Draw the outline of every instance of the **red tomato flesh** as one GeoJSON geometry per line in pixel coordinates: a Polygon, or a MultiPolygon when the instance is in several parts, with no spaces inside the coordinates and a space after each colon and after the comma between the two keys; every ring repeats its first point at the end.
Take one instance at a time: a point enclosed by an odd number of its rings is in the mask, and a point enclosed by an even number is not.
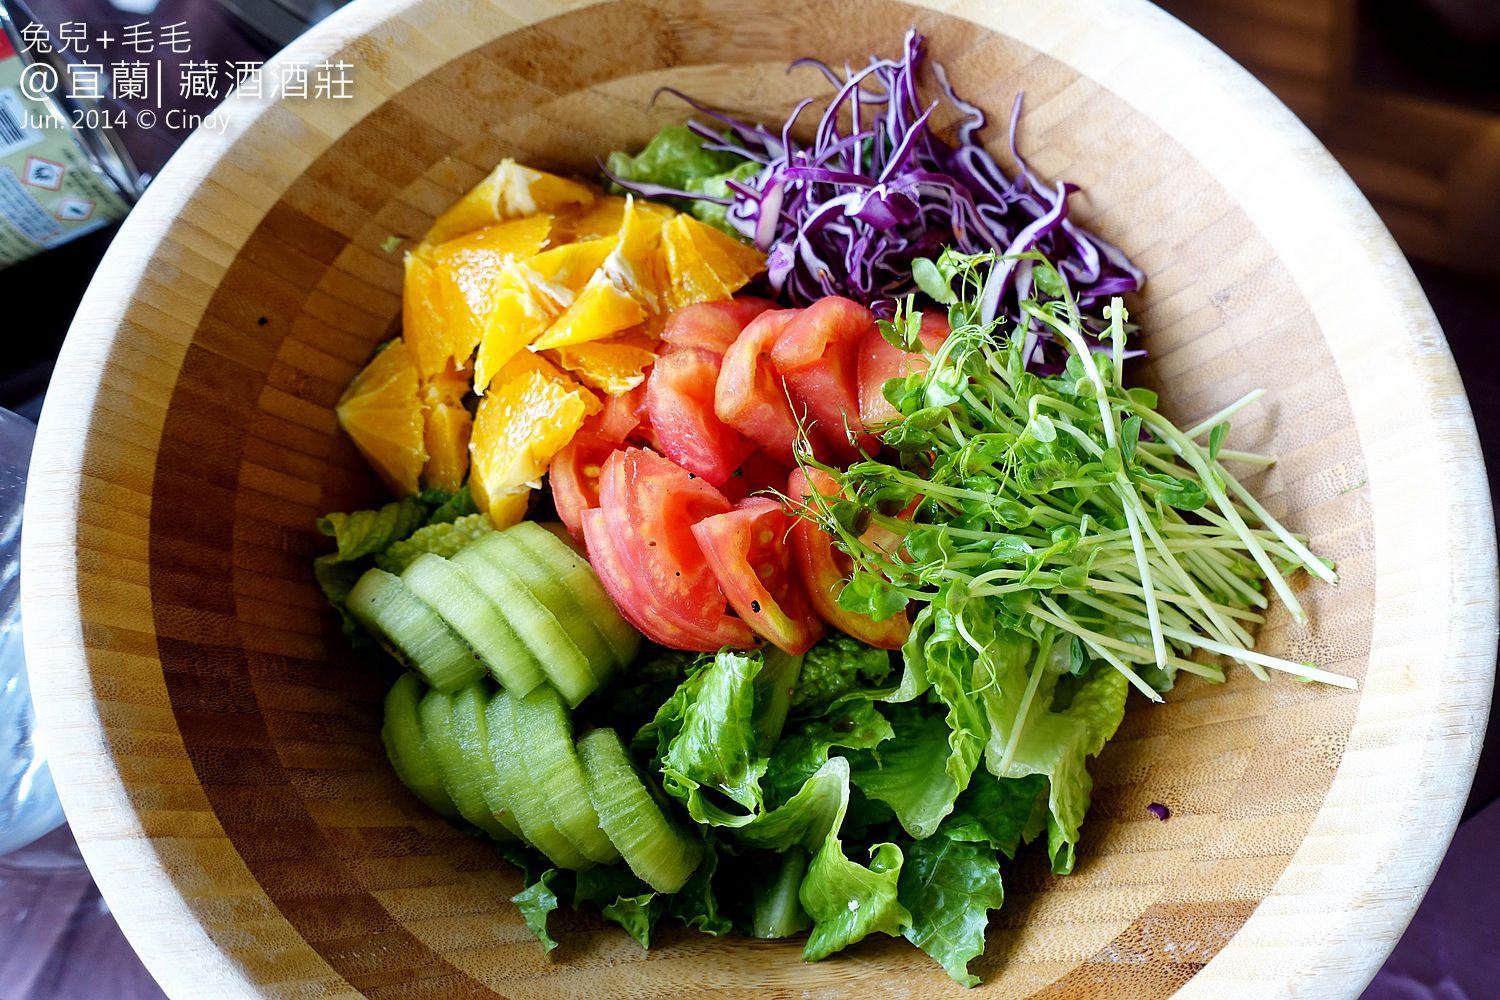
{"type": "MultiPolygon", "coordinates": [[[[816,613],[826,623],[867,644],[886,649],[900,649],[910,631],[910,622],[904,612],[878,622],[868,616],[841,608],[837,603],[837,598],[852,571],[852,560],[833,546],[834,538],[805,517],[795,517],[791,538],[793,555],[808,599],[816,613]]],[[[832,497],[838,496],[838,484],[825,473],[813,468],[806,473],[800,468],[791,472],[786,493],[796,502],[811,496],[810,478],[820,495],[832,497]]]]}
{"type": "Polygon", "coordinates": [[[627,392],[616,396],[607,396],[604,406],[598,415],[598,432],[601,437],[614,442],[623,442],[630,439],[650,440],[652,436],[648,417],[647,390],[644,382],[627,392]]]}
{"type": "Polygon", "coordinates": [[[632,570],[625,562],[620,551],[610,540],[610,534],[602,509],[594,508],[581,512],[582,531],[588,558],[596,574],[621,613],[638,630],[660,644],[674,648],[701,651],[710,649],[704,637],[684,627],[670,618],[646,613],[648,600],[638,587],[632,570]]]}
{"type": "Polygon", "coordinates": [[[567,445],[557,452],[549,467],[549,482],[555,507],[560,519],[574,538],[583,538],[581,516],[584,511],[598,506],[600,477],[604,461],[621,445],[602,434],[600,427],[601,413],[589,417],[567,445]]]}
{"type": "Polygon", "coordinates": [[[823,624],[815,614],[793,572],[788,535],[791,520],[779,503],[768,498],[752,497],[741,502],[734,510],[698,521],[691,529],[727,600],[751,629],[774,645],[792,655],[804,654],[824,633],[823,624]]]}
{"type": "Polygon", "coordinates": [[[616,587],[605,584],[619,607],[640,631],[664,645],[711,652],[725,645],[748,647],[754,640],[746,623],[727,614],[727,602],[690,528],[705,517],[728,512],[731,506],[713,486],[666,458],[633,446],[610,455],[600,475],[600,518],[584,520],[585,537],[592,562],[597,550],[601,562],[611,563],[626,579],[616,587]],[[590,533],[591,520],[602,530],[590,533]]]}
{"type": "MultiPolygon", "coordinates": [[[[817,421],[834,455],[845,463],[859,459],[859,448],[849,443],[847,431],[862,432],[857,378],[858,348],[863,337],[876,327],[872,311],[844,297],[828,296],[807,307],[788,323],[770,352],[774,367],[784,378],[795,402],[817,421]]],[[[880,447],[872,436],[861,435],[859,445],[871,453],[880,447]]]]}
{"type": "Polygon", "coordinates": [[[768,300],[747,296],[725,301],[697,303],[675,310],[667,317],[660,337],[673,347],[688,347],[704,349],[720,355],[725,354],[744,327],[761,313],[772,308],[774,304],[768,300]]]}
{"type": "MultiPolygon", "coordinates": [[[[857,354],[857,376],[860,417],[866,427],[877,427],[898,416],[900,412],[884,398],[883,390],[887,381],[925,370],[929,364],[928,355],[918,352],[907,352],[887,342],[876,327],[865,332],[859,343],[857,354]]],[[[949,335],[950,329],[946,314],[929,309],[923,313],[918,337],[928,351],[935,351],[949,335]]]]}
{"type": "MultiPolygon", "coordinates": [[[[720,419],[756,443],[769,458],[788,468],[795,464],[794,446],[797,438],[798,424],[787,385],[770,360],[773,349],[786,327],[799,315],[800,310],[774,310],[761,313],[747,325],[723,357],[714,393],[714,409],[720,419]]],[[[817,430],[811,430],[810,437],[817,439],[817,430]]]]}
{"type": "Polygon", "coordinates": [[[783,491],[791,469],[774,460],[758,449],[745,460],[738,471],[719,488],[731,503],[737,504],[748,496],[768,490],[783,491]]]}
{"type": "Polygon", "coordinates": [[[676,348],[658,358],[646,383],[647,412],[653,430],[664,454],[674,462],[715,486],[722,484],[755,448],[755,444],[717,416],[714,403],[715,389],[720,366],[720,356],[698,348],[676,348]]]}

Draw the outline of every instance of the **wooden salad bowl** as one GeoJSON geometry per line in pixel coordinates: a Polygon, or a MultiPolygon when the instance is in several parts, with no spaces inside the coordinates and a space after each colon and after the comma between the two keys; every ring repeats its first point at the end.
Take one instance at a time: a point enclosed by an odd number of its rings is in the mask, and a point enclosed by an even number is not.
{"type": "Polygon", "coordinates": [[[1450,839],[1473,774],[1496,666],[1496,560],[1489,495],[1469,406],[1441,332],[1408,266],[1359,192],[1294,116],[1217,50],[1144,0],[693,2],[359,0],[290,47],[280,62],[353,66],[349,99],[230,100],[227,133],[193,135],[132,213],[96,276],[70,334],[43,412],[28,496],[24,568],[26,643],[41,730],[74,835],[128,938],[171,997],[937,997],[963,994],[936,964],[901,939],[868,940],[821,964],[800,962],[801,943],[710,937],[665,924],[649,952],[589,911],[553,918],[563,945],[548,959],[508,900],[522,881],[493,851],[427,811],[399,785],[380,748],[380,701],[391,672],[347,650],[310,574],[319,513],[368,505],[381,494],[334,420],[332,404],[376,343],[398,329],[402,264],[387,237],[415,234],[505,155],[545,169],[591,174],[597,154],[638,145],[686,108],[651,94],[666,83],[746,116],[778,123],[807,88],[827,93],[814,71],[785,72],[796,56],[860,66],[917,27],[961,94],[991,112],[986,141],[1006,165],[1005,121],[1017,90],[1026,92],[1019,145],[1038,175],[1081,184],[1074,213],[1125,250],[1149,275],[1132,306],[1151,356],[1134,371],[1180,423],[1192,423],[1257,386],[1269,393],[1234,420],[1233,447],[1278,454],[1280,463],[1251,481],[1269,508],[1339,564],[1340,585],[1300,581],[1309,627],[1274,612],[1259,633],[1260,649],[1357,677],[1357,692],[1234,671],[1222,687],[1185,678],[1160,707],[1133,700],[1120,734],[1091,767],[1097,787],[1074,875],[1053,877],[1040,850],[1022,854],[976,970],[990,998],[1354,998],[1411,917],[1450,839]],[[1144,808],[1168,803],[1166,823],[1144,808]]]}

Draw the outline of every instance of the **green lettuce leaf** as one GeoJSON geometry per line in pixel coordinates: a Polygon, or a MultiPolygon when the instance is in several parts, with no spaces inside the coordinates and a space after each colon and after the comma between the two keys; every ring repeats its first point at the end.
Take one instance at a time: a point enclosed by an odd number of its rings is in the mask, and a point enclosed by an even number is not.
{"type": "Polygon", "coordinates": [[[543,944],[545,951],[549,952],[557,947],[557,941],[551,937],[547,925],[548,916],[559,906],[558,898],[553,889],[553,884],[562,874],[561,870],[553,868],[545,871],[525,888],[511,898],[520,911],[527,925],[543,944]]]}
{"type": "Polygon", "coordinates": [[[619,151],[611,152],[606,161],[607,170],[623,179],[648,182],[686,190],[691,181],[729,172],[744,162],[745,158],[731,153],[704,148],[704,139],[685,125],[670,125],[659,131],[635,157],[619,151]]]}
{"type": "Polygon", "coordinates": [[[805,655],[792,699],[793,710],[800,715],[819,715],[835,701],[856,691],[883,684],[892,672],[889,652],[866,644],[841,633],[833,633],[813,646],[805,655]]]}
{"type": "Polygon", "coordinates": [[[895,736],[874,748],[851,755],[852,781],[867,797],[888,803],[903,828],[911,837],[919,839],[931,836],[953,807],[960,790],[948,771],[949,727],[942,717],[925,713],[915,704],[893,706],[891,726],[895,736]]]}
{"type": "Polygon", "coordinates": [[[696,654],[669,650],[654,658],[651,672],[664,676],[677,666],[682,666],[686,672],[666,698],[658,703],[652,719],[641,727],[633,738],[631,746],[634,752],[659,760],[664,757],[670,744],[681,731],[689,706],[695,702],[703,682],[704,673],[715,660],[696,654]]]}
{"type": "Polygon", "coordinates": [[[755,937],[771,939],[788,937],[808,929],[813,924],[799,900],[799,890],[808,868],[808,855],[803,849],[793,847],[783,852],[765,857],[765,871],[774,867],[775,877],[771,879],[759,878],[752,883],[752,910],[750,932],[755,937]]]}
{"type": "Polygon", "coordinates": [[[988,911],[1002,906],[1003,892],[996,852],[984,845],[935,837],[908,844],[899,880],[899,899],[911,914],[911,923],[903,932],[908,939],[939,962],[956,982],[972,988],[980,979],[968,972],[968,962],[984,951],[988,911]]]}
{"type": "MultiPolygon", "coordinates": [[[[1103,662],[1091,667],[1064,710],[1050,710],[1050,697],[1033,699],[1008,764],[1000,777],[1023,777],[1029,774],[1046,775],[1049,781],[1048,806],[1048,841],[1053,870],[1061,875],[1072,871],[1079,828],[1089,805],[1092,782],[1086,768],[1086,757],[1097,754],[1122,720],[1128,685],[1124,676],[1103,662]]],[[[987,764],[993,772],[999,769],[1009,737],[1009,727],[997,724],[986,753],[987,764]]],[[[987,709],[1003,699],[1004,693],[998,689],[986,693],[987,709]]]]}
{"type": "Polygon", "coordinates": [[[494,525],[487,513],[473,513],[448,521],[432,522],[418,528],[408,537],[395,540],[375,555],[375,565],[398,576],[422,553],[432,553],[446,558],[454,555],[469,543],[494,530],[494,525]]]}
{"type": "Polygon", "coordinates": [[[720,864],[719,852],[721,845],[711,836],[705,839],[704,858],[694,873],[679,891],[664,897],[668,913],[688,926],[714,936],[720,936],[733,930],[733,923],[722,911],[714,889],[714,879],[718,873],[720,864]]]}
{"type": "Polygon", "coordinates": [[[848,806],[850,770],[848,761],[842,757],[829,757],[793,796],[780,806],[735,826],[730,834],[735,842],[746,846],[779,850],[798,845],[815,852],[843,819],[848,806]]]}
{"type": "Polygon", "coordinates": [[[868,701],[859,700],[838,704],[821,718],[805,721],[785,736],[776,747],[761,783],[767,804],[773,807],[787,801],[827,762],[833,747],[859,749],[875,747],[895,735],[890,722],[868,701]]]}
{"type": "MultiPolygon", "coordinates": [[[[735,153],[704,149],[704,139],[682,124],[665,127],[634,157],[619,151],[610,153],[605,163],[609,172],[624,180],[652,183],[713,197],[725,197],[729,194],[728,179],[752,179],[761,169],[759,164],[735,153]]],[[[727,222],[725,206],[703,199],[668,198],[663,200],[734,236],[741,237],[727,222]]],[[[622,189],[610,182],[610,190],[620,194],[622,189]]]]}
{"type": "Polygon", "coordinates": [[[651,934],[665,908],[664,900],[659,893],[649,891],[635,896],[620,896],[600,909],[603,918],[617,924],[627,931],[643,948],[649,948],[651,934]]]}
{"type": "Polygon", "coordinates": [[[958,798],[952,811],[940,828],[940,834],[951,839],[985,844],[1012,857],[1030,829],[1046,820],[1047,799],[1044,793],[1048,786],[1046,777],[1037,773],[1020,778],[996,778],[986,775],[975,778],[958,798]],[[1043,816],[1035,817],[1039,809],[1043,816]]]}
{"type": "Polygon", "coordinates": [[[422,500],[433,508],[426,521],[428,525],[450,522],[462,517],[480,512],[470,493],[469,487],[466,483],[450,496],[441,491],[435,490],[424,491],[421,496],[422,500]]]}
{"type": "Polygon", "coordinates": [[[764,664],[759,652],[747,655],[723,650],[711,665],[693,678],[696,695],[684,705],[679,732],[671,739],[661,760],[665,789],[688,806],[689,815],[700,822],[731,822],[736,818],[705,795],[708,789],[727,798],[752,815],[761,811],[762,795],[758,782],[768,763],[758,752],[759,738],[753,723],[755,712],[755,679],[764,664]]]}
{"type": "Polygon", "coordinates": [[[799,900],[813,923],[803,955],[804,960],[815,961],[862,939],[871,933],[901,934],[911,923],[911,913],[898,901],[898,884],[903,861],[902,850],[894,843],[875,844],[870,849],[870,865],[862,865],[847,857],[838,836],[845,809],[841,807],[827,836],[811,862],[799,890],[799,900]]]}
{"type": "Polygon", "coordinates": [[[428,509],[417,496],[408,496],[387,504],[376,510],[330,513],[318,519],[316,525],[319,531],[335,539],[338,559],[342,561],[352,561],[383,550],[394,541],[405,538],[425,522],[428,509]]]}

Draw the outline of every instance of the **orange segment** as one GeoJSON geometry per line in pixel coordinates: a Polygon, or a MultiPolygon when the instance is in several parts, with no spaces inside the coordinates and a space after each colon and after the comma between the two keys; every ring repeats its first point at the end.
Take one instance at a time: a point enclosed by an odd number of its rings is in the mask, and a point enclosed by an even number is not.
{"type": "Polygon", "coordinates": [[[568,308],[617,243],[614,236],[563,245],[509,265],[500,279],[499,288],[487,317],[475,364],[474,391],[483,393],[499,369],[525,347],[534,341],[568,308]]]}
{"type": "Polygon", "coordinates": [[[624,219],[626,198],[611,195],[598,197],[589,206],[570,206],[559,213],[553,221],[552,238],[557,244],[605,237],[617,234],[624,219]]]}
{"type": "Polygon", "coordinates": [[[418,376],[406,344],[398,337],[377,354],[348,386],[335,407],[339,422],[361,453],[394,494],[401,496],[417,492],[419,475],[428,457],[424,445],[423,407],[418,392],[418,376]]]}
{"type": "Polygon", "coordinates": [[[424,442],[428,457],[420,476],[422,487],[439,489],[449,493],[456,492],[462,484],[469,465],[468,447],[473,419],[461,401],[469,389],[468,374],[450,367],[421,387],[421,397],[423,402],[424,442]]]}
{"type": "Polygon", "coordinates": [[[627,198],[616,244],[602,261],[577,298],[536,343],[538,350],[584,343],[605,338],[635,326],[647,317],[648,311],[659,311],[660,302],[653,265],[658,253],[663,223],[661,215],[627,198]]]}
{"type": "Polygon", "coordinates": [[[450,364],[465,369],[476,346],[480,343],[507,267],[515,261],[532,257],[546,244],[551,228],[551,216],[539,215],[488,226],[439,245],[421,244],[408,256],[403,318],[405,334],[422,377],[429,378],[441,372],[450,364]]]}
{"type": "MultiPolygon", "coordinates": [[[[552,238],[554,242],[564,242],[602,237],[617,234],[625,220],[627,197],[609,195],[597,197],[590,206],[573,206],[562,209],[554,220],[552,238]]],[[[664,222],[677,213],[669,206],[644,200],[634,200],[635,207],[657,216],[664,222]]]]}
{"type": "Polygon", "coordinates": [[[590,205],[596,196],[594,191],[586,185],[522,166],[511,159],[505,159],[483,180],[438,217],[426,235],[425,242],[440,243],[498,221],[538,213],[549,213],[567,205],[590,205]]]}
{"type": "Polygon", "coordinates": [[[639,324],[647,315],[646,308],[628,291],[618,286],[601,271],[594,276],[580,293],[574,303],[560,316],[536,342],[537,349],[583,344],[601,339],[639,324]]]}
{"type": "Polygon", "coordinates": [[[485,496],[480,503],[480,488],[477,482],[471,485],[471,495],[479,506],[489,514],[491,521],[497,530],[502,530],[520,522],[527,514],[532,490],[527,486],[501,493],[495,496],[485,496]]]}
{"type": "Polygon", "coordinates": [[[646,368],[655,361],[656,355],[652,350],[630,342],[629,338],[612,338],[607,340],[557,348],[547,353],[559,366],[571,372],[583,383],[611,395],[622,395],[644,382],[646,368]]]}
{"type": "Polygon", "coordinates": [[[444,319],[447,313],[443,280],[424,254],[414,252],[406,254],[402,306],[402,330],[411,352],[412,359],[420,373],[435,374],[443,371],[449,358],[462,348],[450,334],[444,319]]]}
{"type": "Polygon", "coordinates": [[[503,381],[497,380],[479,403],[471,439],[471,493],[479,507],[488,510],[498,499],[526,488],[536,487],[555,453],[571,440],[591,408],[599,407],[598,399],[571,379],[553,378],[535,369],[503,381]]]}
{"type": "Polygon", "coordinates": [[[664,226],[662,236],[671,284],[668,294],[668,305],[674,309],[698,302],[728,299],[732,294],[765,268],[765,257],[758,250],[687,215],[677,215],[664,226]]]}

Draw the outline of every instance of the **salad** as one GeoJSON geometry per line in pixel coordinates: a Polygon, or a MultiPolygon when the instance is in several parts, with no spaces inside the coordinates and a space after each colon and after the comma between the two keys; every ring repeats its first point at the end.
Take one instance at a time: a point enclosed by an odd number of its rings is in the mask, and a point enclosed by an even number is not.
{"type": "Polygon", "coordinates": [[[1122,297],[1144,280],[1122,253],[1068,218],[1069,185],[1044,183],[1014,154],[1020,103],[1010,119],[1013,180],[976,141],[985,116],[960,98],[911,32],[899,55],[844,74],[810,62],[835,90],[809,134],[790,122],[747,125],[685,98],[702,118],[603,159],[599,186],[505,162],[443,215],[407,255],[402,335],[380,349],[339,401],[339,420],[394,496],[378,509],[328,514],[318,525],[336,544],[313,567],[352,644],[383,648],[404,668],[386,696],[383,738],[396,775],[429,807],[493,842],[526,876],[514,903],[550,952],[549,914],[561,905],[591,905],[646,946],[663,918],[709,933],[803,938],[803,958],[818,961],[874,933],[904,936],[967,986],[1010,861],[1033,841],[1059,875],[1077,865],[1092,783],[1086,765],[1118,728],[1130,693],[1158,702],[1184,672],[1219,683],[1225,662],[1350,687],[1349,679],[1253,650],[1269,587],[1297,619],[1305,617],[1286,577],[1298,571],[1335,583],[1333,568],[1270,515],[1230,470],[1271,460],[1226,447],[1230,419],[1254,394],[1188,429],[1164,417],[1155,394],[1125,380],[1133,332],[1122,297]],[[930,124],[943,101],[961,114],[948,142],[930,124]]]}

